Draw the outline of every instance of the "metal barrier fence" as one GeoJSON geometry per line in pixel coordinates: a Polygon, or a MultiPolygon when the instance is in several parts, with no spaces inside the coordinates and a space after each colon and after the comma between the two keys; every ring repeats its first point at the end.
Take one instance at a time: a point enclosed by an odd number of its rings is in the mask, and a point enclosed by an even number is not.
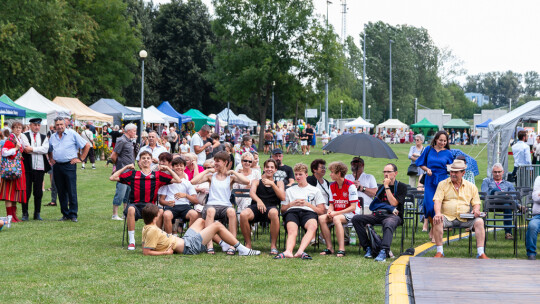
{"type": "Polygon", "coordinates": [[[516,175],[517,181],[517,186],[520,187],[527,187],[531,188],[534,186],[534,182],[536,178],[536,177],[540,175],[540,164],[536,164],[534,165],[522,166],[518,168],[516,175]]]}

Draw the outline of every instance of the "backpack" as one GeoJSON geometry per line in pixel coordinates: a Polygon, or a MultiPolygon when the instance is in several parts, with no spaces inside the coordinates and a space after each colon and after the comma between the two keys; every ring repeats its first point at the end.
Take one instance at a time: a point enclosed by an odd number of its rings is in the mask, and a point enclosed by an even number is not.
{"type": "MultiPolygon", "coordinates": [[[[372,226],[368,224],[369,225],[366,225],[368,232],[368,236],[370,240],[371,244],[371,252],[373,257],[376,257],[382,249],[382,241],[381,237],[377,234],[372,226]]],[[[386,254],[388,258],[389,253],[387,252],[386,254]]]]}

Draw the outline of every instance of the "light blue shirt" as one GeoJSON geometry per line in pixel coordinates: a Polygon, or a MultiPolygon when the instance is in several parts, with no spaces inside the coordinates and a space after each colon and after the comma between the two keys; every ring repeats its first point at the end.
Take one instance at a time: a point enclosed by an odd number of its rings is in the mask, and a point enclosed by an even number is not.
{"type": "Polygon", "coordinates": [[[518,143],[517,143],[512,146],[512,150],[514,159],[514,167],[518,167],[526,165],[531,165],[531,160],[530,147],[526,143],[522,141],[518,141],[518,143]]]}
{"type": "Polygon", "coordinates": [[[49,144],[49,150],[52,151],[53,159],[57,162],[63,163],[68,162],[72,159],[78,157],[77,153],[79,149],[83,149],[87,143],[78,133],[70,129],[66,129],[63,134],[61,139],[56,132],[50,137],[49,144]]]}

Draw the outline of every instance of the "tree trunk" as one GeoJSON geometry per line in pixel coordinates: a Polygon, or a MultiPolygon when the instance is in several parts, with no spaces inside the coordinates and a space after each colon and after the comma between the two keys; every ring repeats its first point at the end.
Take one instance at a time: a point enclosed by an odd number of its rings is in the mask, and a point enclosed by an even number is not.
{"type": "Polygon", "coordinates": [[[264,149],[264,136],[266,128],[266,114],[270,99],[270,85],[266,85],[265,89],[266,93],[263,97],[260,92],[257,95],[257,101],[259,105],[259,120],[261,128],[260,127],[258,150],[260,154],[264,149]]]}

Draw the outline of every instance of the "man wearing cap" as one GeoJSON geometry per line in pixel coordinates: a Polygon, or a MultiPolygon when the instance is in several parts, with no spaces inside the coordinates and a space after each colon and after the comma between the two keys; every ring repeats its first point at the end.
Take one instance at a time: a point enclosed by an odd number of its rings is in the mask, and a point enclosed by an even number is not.
{"type": "Polygon", "coordinates": [[[451,165],[447,165],[450,172],[450,177],[440,182],[438,186],[433,198],[435,215],[433,219],[433,232],[437,247],[436,259],[444,257],[442,241],[444,228],[474,228],[476,237],[478,259],[489,259],[484,252],[484,241],[485,237],[484,222],[480,217],[480,208],[481,204],[477,187],[473,184],[463,178],[465,173],[466,165],[464,161],[456,158],[451,165]],[[467,213],[472,213],[475,217],[471,219],[464,219],[459,216],[467,213]]]}
{"type": "Polygon", "coordinates": [[[30,119],[30,131],[24,132],[22,138],[25,147],[23,153],[23,163],[25,168],[26,180],[26,186],[27,204],[22,204],[22,220],[26,222],[29,218],[28,209],[29,201],[32,191],[34,194],[34,220],[43,220],[40,216],[41,204],[43,193],[43,186],[44,174],[50,170],[50,165],[46,157],[46,154],[49,149],[49,142],[47,136],[39,132],[40,130],[42,119],[40,118],[30,119]]]}
{"type": "Polygon", "coordinates": [[[295,178],[293,170],[290,166],[285,165],[282,163],[283,157],[283,152],[281,149],[277,148],[273,150],[272,151],[272,158],[277,162],[278,166],[276,173],[274,175],[274,179],[276,182],[279,181],[283,181],[285,185],[286,186],[290,186],[295,182],[295,178]]]}
{"type": "Polygon", "coordinates": [[[73,222],[78,222],[77,217],[78,208],[76,174],[77,163],[80,163],[87,155],[91,145],[85,141],[78,133],[71,129],[67,129],[65,119],[58,117],[54,119],[56,132],[51,136],[49,142],[49,160],[53,168],[53,176],[57,189],[61,207],[62,217],[59,221],[65,221],[70,220],[73,222]],[[80,157],[78,154],[78,149],[83,149],[80,157]]]}
{"type": "Polygon", "coordinates": [[[366,210],[369,214],[369,206],[375,195],[377,191],[377,183],[375,177],[372,175],[364,172],[364,160],[359,157],[354,157],[350,163],[351,167],[352,174],[347,174],[344,178],[351,181],[356,185],[359,200],[355,214],[362,214],[362,207],[365,214],[366,210]]]}

